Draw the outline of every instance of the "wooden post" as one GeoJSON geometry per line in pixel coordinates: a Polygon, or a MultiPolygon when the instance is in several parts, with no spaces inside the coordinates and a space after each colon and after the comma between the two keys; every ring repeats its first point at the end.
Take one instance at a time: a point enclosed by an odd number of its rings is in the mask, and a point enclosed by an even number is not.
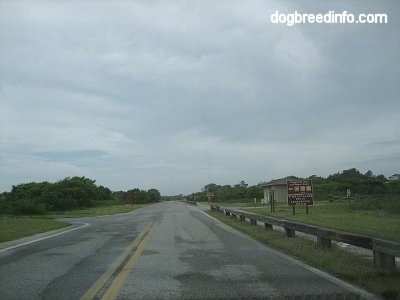
{"type": "Polygon", "coordinates": [[[270,187],[269,193],[270,205],[271,213],[274,212],[275,212],[275,204],[274,189],[271,189],[270,187]]]}
{"type": "Polygon", "coordinates": [[[395,256],[379,252],[375,251],[373,251],[373,253],[374,265],[379,268],[382,268],[390,270],[395,270],[396,268],[395,256]]]}
{"type": "Polygon", "coordinates": [[[265,223],[264,222],[264,226],[266,230],[273,230],[273,226],[271,224],[265,223]]]}
{"type": "Polygon", "coordinates": [[[271,209],[271,213],[274,212],[275,212],[275,203],[274,194],[274,190],[271,190],[270,193],[270,199],[271,209]]]}
{"type": "Polygon", "coordinates": [[[287,237],[295,237],[295,231],[294,229],[286,228],[285,229],[285,230],[287,237]]]}
{"type": "Polygon", "coordinates": [[[400,250],[400,244],[396,244],[394,245],[387,241],[378,239],[373,239],[372,244],[373,255],[374,261],[374,265],[379,268],[383,268],[389,270],[396,270],[396,263],[395,258],[398,254],[400,250]]]}
{"type": "Polygon", "coordinates": [[[327,249],[332,248],[332,244],[331,240],[326,238],[320,237],[318,235],[317,240],[317,244],[322,247],[327,249]]]}

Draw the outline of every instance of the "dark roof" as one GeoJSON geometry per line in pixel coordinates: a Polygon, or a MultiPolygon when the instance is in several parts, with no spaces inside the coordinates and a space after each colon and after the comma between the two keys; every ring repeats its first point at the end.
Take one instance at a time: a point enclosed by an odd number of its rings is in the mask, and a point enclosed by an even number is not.
{"type": "Polygon", "coordinates": [[[261,186],[265,187],[281,185],[287,185],[287,181],[290,180],[301,180],[304,178],[300,178],[293,176],[288,176],[280,179],[270,180],[272,181],[262,183],[261,186]]]}

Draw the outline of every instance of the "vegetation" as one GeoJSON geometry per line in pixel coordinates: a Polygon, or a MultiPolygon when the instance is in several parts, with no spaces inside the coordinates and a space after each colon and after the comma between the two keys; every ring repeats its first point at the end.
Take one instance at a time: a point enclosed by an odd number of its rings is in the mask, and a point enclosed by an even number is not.
{"type": "Polygon", "coordinates": [[[243,180],[242,182],[233,186],[227,185],[222,186],[214,183],[211,183],[205,186],[204,187],[202,192],[194,193],[188,196],[189,199],[199,201],[208,201],[207,193],[212,193],[213,196],[212,199],[213,202],[254,202],[254,198],[259,199],[263,198],[264,193],[262,186],[258,185],[248,187],[248,186],[243,180]]]}
{"type": "Polygon", "coordinates": [[[68,177],[55,183],[43,182],[37,183],[33,182],[13,186],[11,192],[6,192],[0,195],[0,214],[17,215],[22,215],[45,214],[49,212],[60,211],[64,211],[116,204],[131,204],[129,205],[157,202],[161,200],[161,196],[158,190],[154,189],[144,191],[137,188],[124,192],[118,192],[112,193],[110,189],[102,186],[97,186],[94,180],[83,177],[68,177]]]}
{"type": "MultiPolygon", "coordinates": [[[[367,210],[374,209],[384,211],[391,214],[400,214],[400,174],[395,174],[387,178],[383,175],[374,175],[371,170],[363,174],[355,168],[352,168],[335,174],[330,175],[326,178],[320,176],[314,175],[309,176],[313,183],[313,194],[315,202],[328,201],[334,202],[343,199],[352,200],[351,207],[354,210],[367,210]],[[347,189],[351,190],[351,195],[347,199],[347,189]]],[[[240,202],[250,204],[254,203],[254,198],[261,200],[264,196],[262,183],[249,187],[243,180],[241,183],[233,186],[227,185],[222,186],[214,183],[210,183],[203,187],[202,192],[193,193],[187,197],[197,201],[208,201],[207,194],[212,193],[212,202],[232,203],[236,203],[240,202]]]]}
{"type": "Polygon", "coordinates": [[[246,210],[259,214],[269,215],[275,217],[292,220],[303,223],[312,224],[344,231],[363,234],[400,241],[400,219],[397,215],[391,214],[381,210],[361,210],[357,209],[358,203],[349,203],[345,201],[331,203],[331,202],[320,203],[309,208],[309,213],[307,216],[305,207],[296,207],[296,213],[293,217],[292,208],[285,205],[276,206],[274,213],[271,213],[269,207],[257,208],[247,208],[246,210]]]}
{"type": "Polygon", "coordinates": [[[59,229],[70,225],[64,222],[57,221],[40,217],[14,216],[0,216],[0,243],[21,238],[27,236],[40,233],[47,231],[59,229]]]}
{"type": "Polygon", "coordinates": [[[115,200],[119,203],[134,205],[134,204],[138,204],[153,203],[161,201],[161,196],[158,190],[156,189],[149,189],[146,193],[146,191],[135,188],[136,189],[129,190],[126,192],[117,192],[113,194],[115,200]]]}
{"type": "Polygon", "coordinates": [[[167,196],[162,196],[162,200],[167,201],[181,201],[186,199],[185,195],[181,194],[177,195],[167,196]]]}
{"type": "Polygon", "coordinates": [[[89,208],[85,208],[73,210],[62,211],[54,212],[50,212],[52,213],[45,216],[48,218],[55,218],[78,217],[86,217],[93,216],[110,215],[130,212],[144,207],[149,204],[135,204],[133,205],[119,204],[111,205],[106,205],[89,208]]]}
{"type": "Polygon", "coordinates": [[[376,268],[373,265],[369,260],[358,255],[350,253],[337,247],[330,249],[326,249],[315,246],[315,242],[300,238],[288,238],[280,232],[265,229],[259,226],[253,226],[246,222],[240,222],[239,219],[226,216],[216,212],[208,212],[214,217],[243,232],[265,244],[297,258],[317,268],[333,274],[338,277],[356,284],[363,287],[372,292],[380,295],[388,299],[400,299],[400,272],[391,272],[376,268]]]}
{"type": "MultiPolygon", "coordinates": [[[[314,197],[317,201],[324,200],[333,200],[346,197],[346,193],[347,189],[350,189],[352,198],[357,199],[363,196],[379,195],[383,199],[389,195],[400,195],[400,174],[395,174],[387,178],[383,175],[375,175],[370,171],[363,174],[354,168],[352,168],[338,173],[336,173],[325,178],[315,175],[310,176],[309,179],[312,179],[314,190],[314,197]]],[[[398,208],[400,213],[400,205],[398,208]]]]}
{"type": "Polygon", "coordinates": [[[68,223],[54,220],[51,218],[81,217],[107,215],[130,212],[142,208],[148,204],[126,205],[120,204],[118,205],[104,205],[95,207],[53,212],[44,216],[0,216],[0,243],[21,238],[27,236],[65,227],[69,225],[68,223]]]}

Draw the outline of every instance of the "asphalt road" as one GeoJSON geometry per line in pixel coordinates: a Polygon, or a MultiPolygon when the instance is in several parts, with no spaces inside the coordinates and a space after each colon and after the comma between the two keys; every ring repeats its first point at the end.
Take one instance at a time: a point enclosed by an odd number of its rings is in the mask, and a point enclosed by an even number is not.
{"type": "Polygon", "coordinates": [[[279,253],[209,217],[197,208],[178,202],[162,202],[131,213],[109,216],[68,219],[74,226],[67,231],[36,240],[24,240],[24,244],[0,245],[0,299],[219,299],[355,299],[374,298],[372,295],[279,253]]]}

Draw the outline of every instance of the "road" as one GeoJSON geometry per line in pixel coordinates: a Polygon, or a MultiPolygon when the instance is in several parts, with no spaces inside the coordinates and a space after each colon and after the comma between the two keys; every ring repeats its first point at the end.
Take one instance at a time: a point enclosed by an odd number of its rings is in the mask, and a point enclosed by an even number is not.
{"type": "Polygon", "coordinates": [[[180,202],[162,202],[131,213],[107,216],[67,219],[76,226],[56,235],[6,247],[0,245],[0,299],[228,299],[260,298],[265,299],[373,299],[373,296],[357,288],[312,268],[269,248],[210,217],[196,207],[190,206],[180,202]]]}

